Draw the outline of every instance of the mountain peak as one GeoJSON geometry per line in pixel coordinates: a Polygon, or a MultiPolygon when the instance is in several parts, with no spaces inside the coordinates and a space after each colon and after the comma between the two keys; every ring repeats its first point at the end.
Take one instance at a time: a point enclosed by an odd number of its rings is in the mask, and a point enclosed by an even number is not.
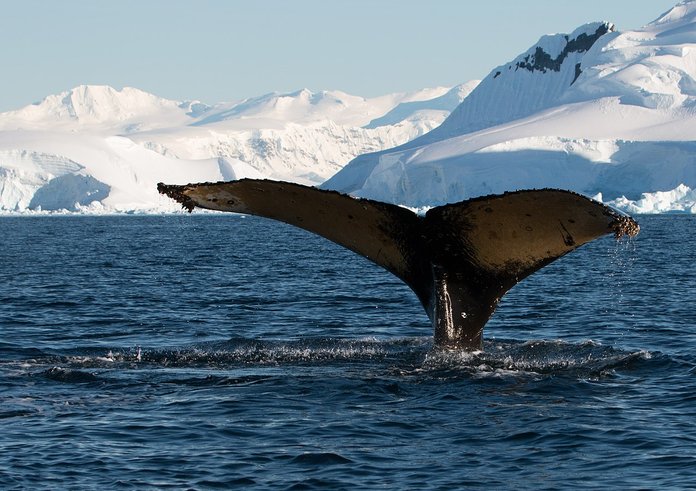
{"type": "MultiPolygon", "coordinates": [[[[538,71],[544,73],[551,71],[559,72],[568,56],[573,53],[583,53],[589,50],[600,37],[615,30],[614,24],[606,22],[586,24],[582,26],[569,35],[555,35],[543,37],[536,46],[532,48],[520,59],[514,63],[515,71],[519,69],[525,69],[531,72],[538,71]]],[[[573,83],[580,74],[580,65],[579,62],[576,66],[576,74],[573,83]]],[[[497,71],[494,77],[495,79],[501,72],[497,71]]],[[[513,63],[507,67],[512,69],[513,63]]]]}
{"type": "Polygon", "coordinates": [[[441,140],[452,136],[476,131],[514,119],[524,117],[555,104],[576,81],[582,72],[583,59],[598,41],[616,30],[613,23],[607,22],[595,22],[582,25],[569,34],[553,34],[542,36],[536,44],[510,62],[495,68],[453,112],[442,125],[420,139],[409,144],[409,146],[441,140]]]}
{"type": "Polygon", "coordinates": [[[179,106],[178,102],[165,99],[132,87],[125,87],[119,90],[107,85],[81,85],[59,95],[47,97],[42,104],[48,105],[48,110],[60,116],[66,113],[69,118],[84,123],[98,123],[108,121],[123,121],[136,117],[140,114],[152,112],[157,108],[179,106]]]}
{"type": "Polygon", "coordinates": [[[197,101],[181,102],[162,98],[139,89],[130,87],[119,89],[106,85],[80,85],[61,93],[48,96],[41,101],[17,110],[0,114],[0,127],[4,120],[16,127],[33,127],[60,124],[87,126],[116,126],[127,132],[137,127],[141,129],[148,127],[157,119],[160,126],[163,121],[172,122],[176,120],[184,121],[201,114],[209,108],[197,101]]]}
{"type": "Polygon", "coordinates": [[[663,24],[684,21],[693,22],[696,18],[696,0],[684,0],[671,9],[664,13],[649,25],[657,26],[663,24]]]}

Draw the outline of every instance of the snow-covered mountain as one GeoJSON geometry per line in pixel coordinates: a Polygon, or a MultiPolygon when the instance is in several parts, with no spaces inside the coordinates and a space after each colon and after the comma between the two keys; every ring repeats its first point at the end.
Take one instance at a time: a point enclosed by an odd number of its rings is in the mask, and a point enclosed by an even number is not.
{"type": "Polygon", "coordinates": [[[439,99],[445,96],[459,103],[475,84],[453,90],[446,88],[427,89],[409,94],[395,94],[369,99],[334,91],[312,92],[306,89],[290,94],[271,94],[235,103],[209,106],[196,101],[181,102],[164,99],[134,88],[115,89],[107,86],[80,86],[21,109],[0,114],[0,211],[42,210],[127,211],[170,211],[177,206],[157,195],[155,183],[227,180],[244,177],[267,177],[314,184],[324,181],[357,155],[395,146],[423,134],[439,125],[452,110],[442,109],[439,99]],[[401,112],[391,123],[372,128],[362,128],[395,108],[410,103],[422,104],[401,112]]]}
{"type": "Polygon", "coordinates": [[[641,29],[619,33],[610,22],[588,24],[571,33],[543,36],[538,43],[512,61],[495,68],[436,130],[396,148],[358,157],[322,186],[328,188],[411,206],[433,205],[520,188],[559,187],[601,197],[631,211],[696,211],[695,203],[687,198],[696,185],[696,1],[683,2],[641,29]],[[674,197],[672,207],[663,202],[670,196],[674,197]]]}
{"type": "Polygon", "coordinates": [[[251,177],[265,177],[319,185],[353,194],[415,207],[428,206],[521,188],[559,187],[594,196],[632,212],[696,211],[696,0],[680,3],[644,28],[622,32],[609,22],[589,23],[568,34],[548,35],[513,60],[494,68],[483,81],[366,99],[337,91],[274,93],[234,103],[206,105],[196,101],[170,101],[133,88],[119,90],[103,86],[81,86],[20,109],[0,114],[0,212],[65,209],[93,211],[174,211],[177,205],[155,193],[157,181],[179,183],[251,177]]]}

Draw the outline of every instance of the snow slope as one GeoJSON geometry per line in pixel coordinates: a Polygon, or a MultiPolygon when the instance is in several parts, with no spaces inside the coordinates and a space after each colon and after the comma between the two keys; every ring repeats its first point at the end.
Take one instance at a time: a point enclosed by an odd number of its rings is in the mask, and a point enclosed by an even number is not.
{"type": "MultiPolygon", "coordinates": [[[[267,177],[307,183],[320,183],[357,155],[394,146],[425,133],[440,124],[450,112],[439,108],[429,109],[427,101],[450,93],[447,88],[428,89],[410,94],[396,94],[368,99],[335,91],[314,93],[306,89],[290,94],[271,94],[233,104],[205,105],[199,102],[180,102],[164,99],[133,88],[116,89],[106,86],[81,86],[20,109],[0,114],[0,211],[61,210],[89,212],[172,211],[177,206],[156,193],[156,183],[161,181],[175,183],[226,180],[245,177],[267,177]],[[391,124],[370,129],[361,127],[403,103],[426,100],[426,105],[402,112],[391,124]]],[[[460,90],[450,97],[463,97],[466,92],[460,90]]]]}
{"type": "Polygon", "coordinates": [[[384,115],[369,122],[364,128],[376,128],[382,126],[397,124],[401,121],[412,118],[421,113],[426,113],[430,111],[443,111],[443,119],[449,115],[473,90],[478,85],[479,81],[475,80],[454,87],[440,96],[432,99],[402,102],[384,115]]]}
{"type": "Polygon", "coordinates": [[[178,207],[157,193],[156,184],[160,181],[183,184],[193,181],[226,180],[246,177],[259,178],[263,176],[245,163],[221,158],[216,159],[186,160],[169,158],[141,147],[126,137],[93,135],[81,133],[6,131],[0,133],[0,201],[3,211],[56,210],[104,212],[142,212],[175,211],[178,207]]]}
{"type": "Polygon", "coordinates": [[[609,23],[588,24],[567,35],[561,34],[542,37],[538,43],[512,61],[494,69],[436,130],[396,148],[358,157],[325,183],[323,187],[415,207],[435,205],[487,194],[522,188],[561,187],[592,195],[600,194],[604,199],[633,212],[688,211],[689,190],[696,188],[696,58],[696,2],[683,2],[642,29],[620,33],[609,23]],[[675,206],[664,204],[671,195],[675,206]]]}

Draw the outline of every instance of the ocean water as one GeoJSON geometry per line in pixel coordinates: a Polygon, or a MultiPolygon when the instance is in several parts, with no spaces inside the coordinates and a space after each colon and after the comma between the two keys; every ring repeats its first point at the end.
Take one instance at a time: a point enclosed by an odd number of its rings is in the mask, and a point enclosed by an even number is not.
{"type": "Polygon", "coordinates": [[[0,218],[0,489],[408,489],[695,489],[696,477],[696,218],[685,216],[639,217],[643,232],[633,241],[598,240],[559,260],[515,287],[505,298],[487,328],[483,353],[434,351],[428,319],[410,290],[379,267],[329,242],[289,226],[253,217],[195,214],[191,216],[45,217],[0,218]]]}

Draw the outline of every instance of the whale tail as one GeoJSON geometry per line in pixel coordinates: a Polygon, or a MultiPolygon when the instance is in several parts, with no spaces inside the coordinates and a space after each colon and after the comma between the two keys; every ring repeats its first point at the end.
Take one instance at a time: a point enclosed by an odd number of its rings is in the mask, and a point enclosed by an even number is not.
{"type": "Polygon", "coordinates": [[[477,198],[432,208],[423,217],[399,206],[287,182],[244,179],[239,181],[180,185],[158,184],[158,191],[176,200],[191,212],[196,207],[221,211],[251,214],[282,221],[320,235],[365,257],[397,276],[413,290],[423,305],[433,325],[435,344],[440,347],[475,350],[481,348],[483,328],[503,295],[518,282],[549,263],[582,245],[603,235],[613,233],[616,237],[637,235],[639,227],[633,219],[599,203],[573,192],[551,189],[520,191],[477,198]]]}

